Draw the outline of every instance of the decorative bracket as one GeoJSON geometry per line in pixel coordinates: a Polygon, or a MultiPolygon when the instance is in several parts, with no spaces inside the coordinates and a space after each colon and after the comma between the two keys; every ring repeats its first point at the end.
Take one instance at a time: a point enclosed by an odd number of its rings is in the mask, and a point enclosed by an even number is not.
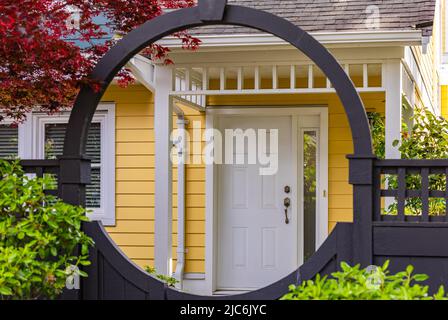
{"type": "Polygon", "coordinates": [[[203,21],[221,21],[223,18],[225,10],[225,8],[227,4],[227,0],[199,0],[198,7],[199,5],[200,19],[203,21]]]}

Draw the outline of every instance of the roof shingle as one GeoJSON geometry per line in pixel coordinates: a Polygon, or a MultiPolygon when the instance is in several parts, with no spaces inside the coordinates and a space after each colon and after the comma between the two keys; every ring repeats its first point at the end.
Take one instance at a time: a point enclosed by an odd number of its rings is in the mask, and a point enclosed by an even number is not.
{"type": "MultiPolygon", "coordinates": [[[[245,6],[267,11],[284,18],[299,26],[309,32],[361,31],[376,30],[413,30],[417,24],[433,21],[436,0],[228,0],[229,4],[233,4],[245,6]],[[372,28],[376,12],[378,15],[378,23],[372,28]]],[[[192,33],[198,35],[217,34],[245,34],[259,32],[252,29],[233,26],[211,26],[193,29],[192,33]]],[[[432,32],[432,27],[425,27],[424,34],[432,32]]]]}

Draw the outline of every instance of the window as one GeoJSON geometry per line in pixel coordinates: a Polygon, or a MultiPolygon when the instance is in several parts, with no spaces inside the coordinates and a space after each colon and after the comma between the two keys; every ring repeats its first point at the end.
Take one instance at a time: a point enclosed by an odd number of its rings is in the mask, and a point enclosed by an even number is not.
{"type": "MultiPolygon", "coordinates": [[[[95,209],[101,208],[101,147],[101,123],[96,122],[91,124],[88,136],[87,149],[87,156],[92,160],[91,164],[92,168],[91,173],[91,184],[88,185],[86,189],[86,208],[95,209]]],[[[64,140],[67,127],[67,124],[63,123],[45,123],[44,132],[45,132],[44,147],[44,155],[45,159],[55,159],[63,153],[64,140]]]]}
{"type": "Polygon", "coordinates": [[[318,135],[317,130],[307,129],[303,131],[303,198],[304,232],[304,260],[306,261],[313,255],[316,250],[316,231],[317,187],[318,180],[317,178],[318,166],[317,162],[318,156],[318,135]]]}
{"type": "MultiPolygon", "coordinates": [[[[115,225],[115,108],[113,104],[100,104],[93,118],[88,137],[86,154],[92,160],[91,183],[86,188],[86,207],[90,210],[89,218],[93,220],[101,220],[105,226],[115,225]]],[[[66,112],[52,116],[38,112],[28,115],[27,120],[17,128],[7,125],[0,125],[0,157],[5,158],[18,156],[23,159],[55,159],[63,153],[64,140],[70,113],[66,112]]]]}

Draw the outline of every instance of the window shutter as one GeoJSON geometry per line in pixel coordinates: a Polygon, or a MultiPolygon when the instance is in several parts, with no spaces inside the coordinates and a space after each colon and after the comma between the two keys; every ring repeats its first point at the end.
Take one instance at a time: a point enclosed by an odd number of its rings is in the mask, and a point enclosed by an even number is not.
{"type": "MultiPolygon", "coordinates": [[[[101,127],[100,123],[92,123],[89,131],[86,149],[87,156],[91,158],[92,162],[91,182],[92,183],[86,186],[86,208],[100,208],[101,204],[101,127]]],[[[63,153],[63,147],[67,124],[55,123],[57,124],[45,124],[45,159],[54,159],[63,153]]]]}
{"type": "Polygon", "coordinates": [[[16,158],[18,155],[18,127],[13,127],[9,125],[0,125],[0,158],[16,158]]]}
{"type": "Polygon", "coordinates": [[[94,168],[92,165],[91,178],[91,184],[87,185],[86,188],[86,207],[89,208],[99,208],[101,205],[101,182],[100,175],[101,173],[100,168],[94,168]]]}
{"type": "Polygon", "coordinates": [[[88,135],[88,142],[87,140],[86,150],[87,156],[91,158],[92,162],[92,164],[100,164],[101,162],[101,127],[100,123],[93,123],[90,128],[88,135]]]}

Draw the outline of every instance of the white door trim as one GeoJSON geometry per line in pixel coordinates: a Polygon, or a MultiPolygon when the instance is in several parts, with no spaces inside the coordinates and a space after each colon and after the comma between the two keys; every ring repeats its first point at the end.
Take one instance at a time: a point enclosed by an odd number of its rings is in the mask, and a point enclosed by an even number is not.
{"type": "MultiPolygon", "coordinates": [[[[319,206],[322,215],[317,221],[316,247],[318,248],[326,238],[328,234],[328,143],[328,107],[324,106],[307,106],[279,107],[271,106],[255,107],[239,106],[227,107],[222,107],[208,108],[206,111],[206,129],[212,129],[216,128],[218,116],[232,115],[281,116],[293,116],[293,137],[292,142],[295,149],[294,155],[295,167],[297,171],[298,143],[298,127],[297,120],[299,115],[318,115],[320,118],[320,141],[319,191],[319,206]]],[[[212,295],[216,289],[217,237],[217,219],[216,215],[217,207],[217,171],[214,164],[206,164],[206,181],[205,185],[206,191],[205,212],[206,216],[205,255],[205,271],[206,291],[202,294],[212,295]]],[[[298,261],[300,265],[303,262],[298,261]]]]}

